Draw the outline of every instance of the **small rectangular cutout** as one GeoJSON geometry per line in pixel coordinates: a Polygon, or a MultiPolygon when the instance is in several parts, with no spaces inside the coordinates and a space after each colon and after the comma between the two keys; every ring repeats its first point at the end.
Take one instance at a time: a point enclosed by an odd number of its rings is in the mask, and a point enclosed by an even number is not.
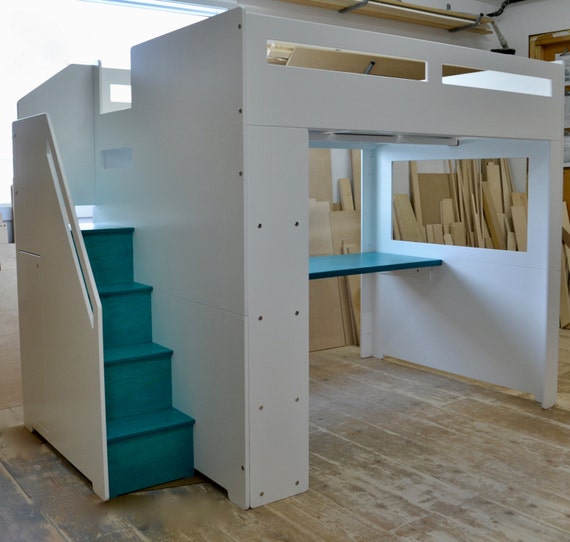
{"type": "Polygon", "coordinates": [[[131,103],[131,86],[123,84],[110,84],[110,101],[114,103],[131,103]]]}
{"type": "Polygon", "coordinates": [[[490,70],[484,70],[468,67],[449,65],[442,65],[442,83],[448,85],[489,90],[493,90],[523,94],[550,97],[552,96],[552,81],[549,79],[526,75],[490,70]]]}
{"type": "Polygon", "coordinates": [[[124,148],[119,148],[102,150],[102,160],[104,169],[128,169],[132,168],[133,156],[133,150],[129,146],[124,148]]]}
{"type": "Polygon", "coordinates": [[[276,43],[268,40],[267,47],[267,62],[273,64],[289,67],[303,68],[396,78],[420,81],[426,80],[426,62],[418,60],[344,50],[286,43],[276,43]]]}

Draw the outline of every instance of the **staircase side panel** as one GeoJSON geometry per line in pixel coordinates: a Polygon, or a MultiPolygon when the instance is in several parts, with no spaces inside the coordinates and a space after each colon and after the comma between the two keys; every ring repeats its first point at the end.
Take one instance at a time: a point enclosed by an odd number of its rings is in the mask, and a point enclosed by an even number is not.
{"type": "MultiPolygon", "coordinates": [[[[19,258],[18,273],[18,290],[24,309],[20,316],[24,398],[24,416],[27,427],[36,430],[92,482],[96,493],[102,498],[108,499],[105,413],[101,329],[100,311],[91,311],[90,305],[99,305],[99,299],[87,299],[83,276],[89,273],[80,269],[70,231],[70,223],[63,211],[61,191],[67,186],[56,187],[47,156],[48,141],[53,146],[47,114],[14,122],[14,201],[19,258]],[[41,401],[30,396],[36,392],[41,394],[41,401]],[[29,290],[38,293],[30,299],[29,290]],[[35,375],[44,373],[41,381],[35,375]],[[35,355],[39,349],[41,358],[35,355]]],[[[59,153],[54,149],[56,162],[59,153]]]]}
{"type": "Polygon", "coordinates": [[[249,507],[246,466],[248,440],[246,412],[246,383],[244,223],[243,124],[247,113],[243,105],[243,12],[238,9],[157,38],[132,48],[131,76],[133,99],[131,110],[96,117],[96,155],[107,149],[130,147],[133,159],[131,167],[119,169],[105,168],[98,162],[96,223],[134,226],[134,280],[153,286],[153,340],[173,349],[173,406],[197,419],[194,431],[196,468],[226,489],[234,502],[244,507],[249,507]]]}

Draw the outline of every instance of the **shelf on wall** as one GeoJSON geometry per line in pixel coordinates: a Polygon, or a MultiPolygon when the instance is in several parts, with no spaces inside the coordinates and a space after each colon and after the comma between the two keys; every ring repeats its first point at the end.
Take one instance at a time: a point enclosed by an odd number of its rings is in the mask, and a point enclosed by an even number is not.
{"type": "Polygon", "coordinates": [[[442,259],[427,258],[387,253],[368,252],[366,253],[350,254],[323,256],[313,256],[309,258],[309,279],[316,279],[398,270],[438,266],[442,265],[442,259]]]}
{"type": "Polygon", "coordinates": [[[339,11],[346,8],[354,8],[351,13],[381,18],[441,28],[451,30],[478,23],[474,27],[464,29],[481,34],[491,34],[494,30],[489,26],[491,18],[477,14],[471,14],[421,6],[397,0],[372,0],[361,7],[356,7],[360,2],[356,0],[281,0],[293,3],[339,11]]]}

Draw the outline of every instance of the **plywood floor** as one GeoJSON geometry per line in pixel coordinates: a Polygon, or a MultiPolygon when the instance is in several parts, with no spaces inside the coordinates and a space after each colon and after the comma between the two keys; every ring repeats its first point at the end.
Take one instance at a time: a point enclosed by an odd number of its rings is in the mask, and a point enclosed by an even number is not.
{"type": "Polygon", "coordinates": [[[34,434],[29,434],[21,425],[21,408],[0,410],[0,536],[6,542],[160,541],[292,541],[427,541],[440,542],[497,541],[570,542],[570,409],[570,367],[570,331],[561,331],[560,405],[546,411],[523,395],[424,370],[395,360],[359,359],[357,349],[349,347],[311,354],[310,491],[256,510],[242,511],[228,502],[222,490],[203,478],[188,480],[178,486],[133,494],[103,504],[93,495],[84,479],[34,434]]]}

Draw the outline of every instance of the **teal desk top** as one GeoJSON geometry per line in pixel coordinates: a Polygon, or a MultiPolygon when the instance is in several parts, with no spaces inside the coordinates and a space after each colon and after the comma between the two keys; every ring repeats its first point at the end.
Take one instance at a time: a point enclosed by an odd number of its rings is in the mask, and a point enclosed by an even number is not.
{"type": "Polygon", "coordinates": [[[309,279],[316,279],[379,272],[424,267],[438,266],[442,265],[442,260],[386,253],[368,252],[369,253],[323,256],[314,256],[309,258],[309,279]]]}

